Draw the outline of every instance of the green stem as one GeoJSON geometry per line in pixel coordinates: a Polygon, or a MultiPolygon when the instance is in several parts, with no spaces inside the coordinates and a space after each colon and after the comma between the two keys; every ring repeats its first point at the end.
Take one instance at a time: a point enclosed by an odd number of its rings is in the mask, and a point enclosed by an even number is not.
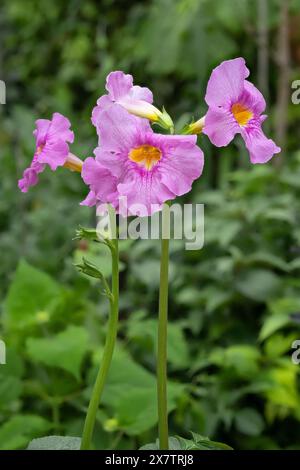
{"type": "Polygon", "coordinates": [[[118,243],[117,236],[112,242],[111,252],[112,254],[112,297],[110,301],[110,315],[108,325],[108,331],[107,335],[102,359],[92,394],[87,413],[82,437],[81,450],[88,450],[90,446],[96,419],[96,415],[98,410],[103,390],[111,362],[117,335],[118,319],[119,282],[119,264],[118,243]]]}
{"type": "Polygon", "coordinates": [[[159,299],[158,337],[157,362],[157,388],[158,410],[159,445],[161,450],[168,450],[168,424],[167,401],[167,332],[168,310],[168,282],[169,260],[169,236],[168,232],[169,224],[169,207],[165,204],[162,211],[162,227],[161,250],[160,284],[159,299]]]}

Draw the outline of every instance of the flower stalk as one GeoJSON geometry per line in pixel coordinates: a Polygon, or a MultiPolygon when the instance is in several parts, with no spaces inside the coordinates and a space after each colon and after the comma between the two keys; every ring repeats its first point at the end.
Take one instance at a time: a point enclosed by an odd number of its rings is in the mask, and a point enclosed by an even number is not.
{"type": "Polygon", "coordinates": [[[157,389],[158,411],[159,448],[162,450],[168,450],[168,423],[167,400],[167,332],[168,310],[168,283],[169,261],[169,208],[167,204],[164,204],[162,211],[162,224],[161,247],[160,285],[159,298],[158,336],[157,363],[157,389]]]}
{"type": "MultiPolygon", "coordinates": [[[[108,325],[108,331],[104,348],[102,360],[100,366],[90,401],[85,421],[81,444],[81,450],[86,450],[90,449],[97,413],[104,387],[110,367],[117,336],[119,301],[119,258],[118,241],[117,237],[115,239],[111,240],[110,247],[112,259],[112,274],[111,295],[109,296],[110,306],[110,313],[108,325]]],[[[110,212],[111,220],[113,214],[110,212]]]]}

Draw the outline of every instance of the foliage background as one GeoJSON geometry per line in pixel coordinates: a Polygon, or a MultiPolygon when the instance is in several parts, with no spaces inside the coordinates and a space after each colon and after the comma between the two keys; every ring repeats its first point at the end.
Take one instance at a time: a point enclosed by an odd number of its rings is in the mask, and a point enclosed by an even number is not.
{"type": "MultiPolygon", "coordinates": [[[[109,258],[103,248],[72,240],[78,225],[94,226],[94,211],[78,206],[86,191],[78,175],[62,171],[44,173],[38,186],[23,196],[17,189],[17,180],[32,157],[34,121],[58,111],[70,117],[76,137],[73,153],[88,157],[97,143],[90,117],[96,99],[103,93],[106,73],[118,68],[133,74],[136,82],[152,88],[157,106],[164,105],[180,126],[205,112],[204,97],[207,80],[212,70],[220,61],[243,55],[251,71],[251,80],[262,85],[268,98],[268,132],[283,145],[282,157],[267,166],[251,167],[243,145],[238,138],[226,149],[213,149],[205,137],[199,139],[206,156],[205,172],[185,200],[205,203],[205,247],[200,251],[184,251],[181,243],[172,243],[170,299],[169,358],[169,401],[171,434],[189,437],[190,430],[227,443],[238,449],[300,448],[299,366],[291,363],[291,343],[300,336],[300,236],[299,223],[300,169],[299,131],[300,107],[291,104],[291,81],[300,77],[300,10],[298,0],[289,2],[288,31],[282,34],[285,1],[277,0],[148,0],[127,2],[120,0],[52,0],[2,0],[0,17],[0,70],[7,87],[7,104],[1,107],[0,147],[1,169],[0,202],[0,251],[1,336],[7,344],[7,365],[0,365],[0,449],[23,449],[31,438],[47,434],[80,435],[91,386],[100,356],[106,328],[107,302],[99,294],[99,286],[76,272],[73,263],[84,255],[98,263],[109,276],[109,258]],[[263,53],[267,54],[262,66],[258,56],[263,53]],[[260,9],[263,2],[268,8],[267,15],[260,9]],[[267,34],[269,42],[266,46],[262,38],[267,34]]],[[[121,322],[118,346],[98,417],[94,448],[136,448],[156,439],[155,346],[159,260],[159,245],[155,240],[121,243],[121,322]]]]}

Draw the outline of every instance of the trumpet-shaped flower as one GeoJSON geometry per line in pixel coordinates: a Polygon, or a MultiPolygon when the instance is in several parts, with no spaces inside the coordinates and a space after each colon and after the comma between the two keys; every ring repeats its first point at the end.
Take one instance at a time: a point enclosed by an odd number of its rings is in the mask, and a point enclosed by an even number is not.
{"type": "Polygon", "coordinates": [[[265,136],[262,130],[261,125],[267,116],[262,114],[266,108],[266,104],[263,96],[257,88],[250,82],[245,79],[250,75],[243,58],[237,58],[223,62],[217,67],[213,71],[209,80],[206,93],[205,100],[209,107],[208,111],[205,117],[205,123],[203,131],[210,139],[213,144],[219,147],[228,145],[237,133],[240,133],[244,140],[250,155],[250,159],[252,163],[265,163],[282,150],[272,141],[265,136]]]}
{"type": "Polygon", "coordinates": [[[42,119],[36,120],[36,128],[33,133],[36,140],[36,147],[33,159],[29,167],[24,171],[22,179],[19,180],[18,185],[22,192],[27,192],[30,186],[36,185],[38,181],[38,174],[44,171],[47,164],[54,172],[60,166],[65,166],[73,170],[81,171],[82,163],[80,159],[69,153],[69,147],[68,142],[72,143],[74,139],[74,135],[70,128],[70,123],[68,119],[59,113],[54,113],[51,120],[42,119]]]}
{"type": "Polygon", "coordinates": [[[115,104],[120,105],[130,113],[139,117],[146,118],[154,122],[158,123],[163,127],[168,129],[173,127],[173,123],[170,117],[165,110],[162,112],[153,105],[153,97],[152,93],[148,88],[135,85],[133,85],[133,78],[130,74],[125,74],[121,71],[114,71],[107,76],[106,83],[106,89],[109,93],[100,97],[97,102],[97,106],[93,109],[92,116],[92,122],[98,129],[98,125],[101,120],[101,112],[115,104]]]}
{"type": "Polygon", "coordinates": [[[101,146],[95,149],[95,158],[88,158],[83,165],[82,176],[86,184],[90,186],[91,192],[83,204],[92,205],[96,202],[109,202],[122,214],[122,210],[118,205],[121,198],[127,198],[128,215],[134,215],[147,216],[160,209],[163,203],[190,191],[193,181],[201,175],[204,162],[203,152],[196,144],[196,136],[170,135],[163,135],[154,133],[148,121],[129,114],[118,104],[102,112],[101,119],[97,125],[101,146]]]}

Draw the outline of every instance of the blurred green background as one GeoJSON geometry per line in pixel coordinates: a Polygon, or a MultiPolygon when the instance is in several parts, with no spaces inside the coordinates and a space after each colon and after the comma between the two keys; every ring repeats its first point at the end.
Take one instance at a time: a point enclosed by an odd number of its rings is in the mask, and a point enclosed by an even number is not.
{"type": "MultiPolygon", "coordinates": [[[[69,116],[76,136],[73,152],[84,158],[91,155],[97,141],[95,130],[90,121],[91,111],[97,99],[103,93],[106,73],[120,69],[133,74],[136,83],[153,89],[156,106],[164,105],[179,127],[205,113],[204,93],[211,69],[224,60],[244,55],[251,72],[251,80],[263,90],[268,102],[266,130],[283,148],[281,156],[265,166],[251,166],[242,141],[237,138],[228,148],[213,148],[205,136],[198,138],[206,157],[204,173],[184,200],[205,203],[205,247],[199,251],[185,251],[182,242],[171,243],[169,354],[169,402],[171,434],[188,437],[191,430],[240,449],[259,449],[300,448],[299,366],[291,362],[293,340],[300,339],[300,159],[299,136],[300,106],[291,103],[291,82],[300,78],[300,8],[298,0],[143,0],[139,1],[85,0],[2,0],[0,15],[0,77],[7,85],[7,104],[1,105],[0,148],[1,173],[0,196],[0,271],[1,319],[0,336],[7,344],[7,365],[0,365],[0,449],[24,449],[31,438],[49,434],[80,435],[91,389],[105,337],[108,306],[96,283],[78,273],[73,264],[84,256],[98,264],[109,275],[109,257],[104,248],[73,240],[78,225],[95,226],[95,210],[78,206],[87,192],[79,176],[61,169],[54,173],[47,171],[40,177],[40,184],[24,196],[17,190],[17,181],[32,158],[34,147],[32,132],[36,118],[49,118],[55,110],[69,116]]],[[[156,439],[155,343],[160,246],[157,241],[123,241],[121,245],[121,320],[118,346],[98,417],[93,446],[99,449],[133,449],[156,439]]]]}

